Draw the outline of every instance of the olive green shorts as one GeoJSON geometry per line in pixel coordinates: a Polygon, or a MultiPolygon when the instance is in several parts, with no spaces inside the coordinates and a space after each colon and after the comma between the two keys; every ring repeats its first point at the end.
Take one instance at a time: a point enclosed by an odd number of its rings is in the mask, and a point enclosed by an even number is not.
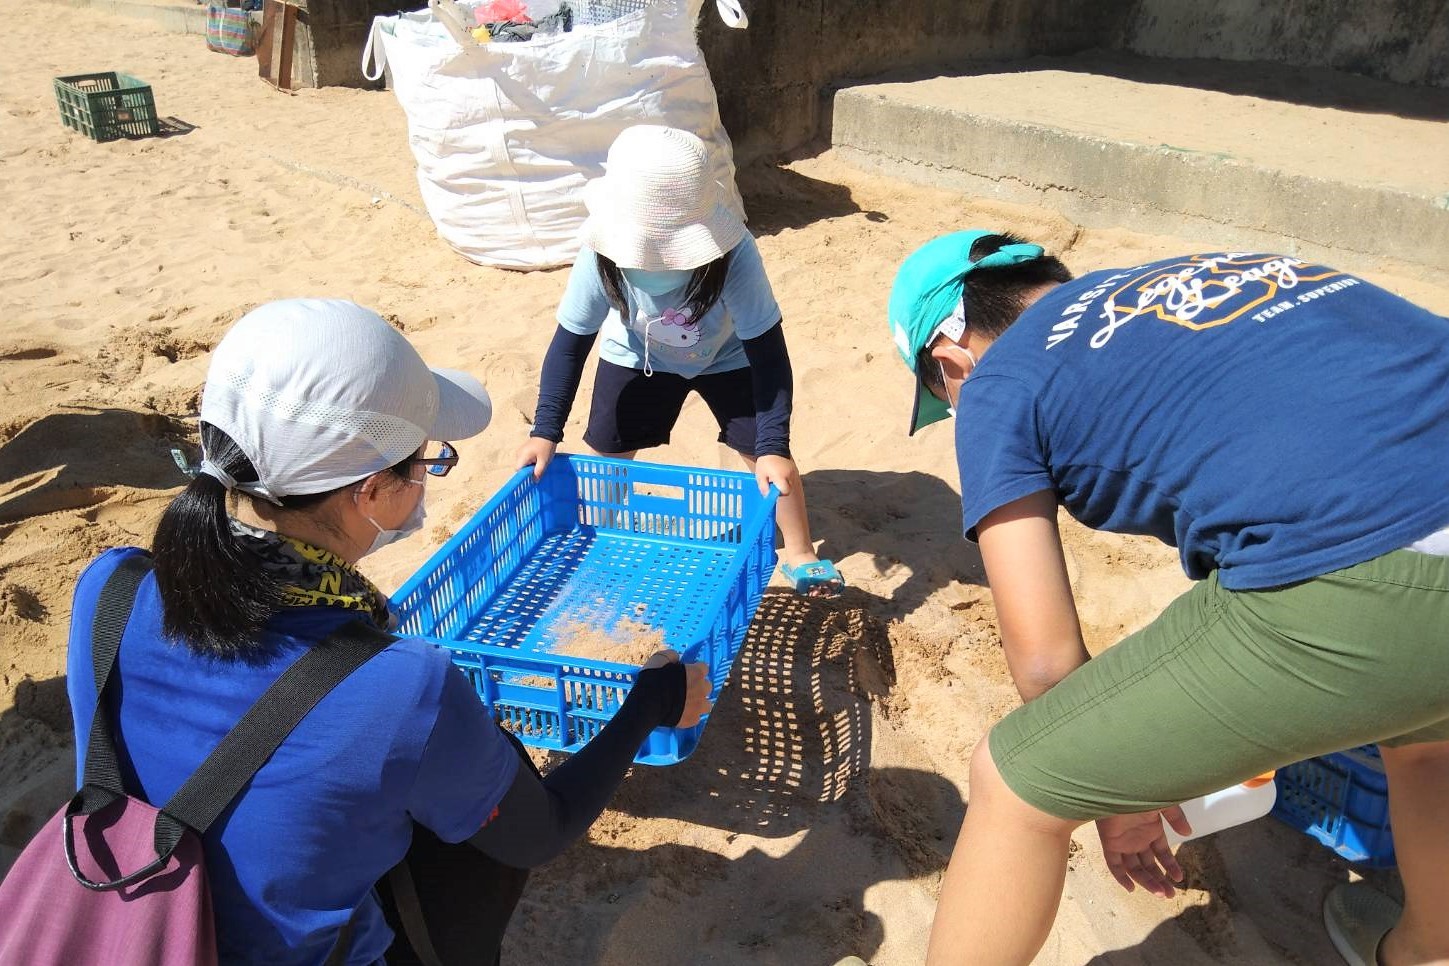
{"type": "Polygon", "coordinates": [[[1215,573],[1173,602],[1153,623],[1079,668],[1047,693],[1010,713],[989,734],[991,756],[1007,784],[1026,802],[1055,816],[1080,820],[1165,807],[1310,757],[1371,742],[1395,744],[1449,740],[1449,558],[1397,550],[1368,562],[1296,584],[1262,591],[1230,591],[1220,586],[1215,573]]]}

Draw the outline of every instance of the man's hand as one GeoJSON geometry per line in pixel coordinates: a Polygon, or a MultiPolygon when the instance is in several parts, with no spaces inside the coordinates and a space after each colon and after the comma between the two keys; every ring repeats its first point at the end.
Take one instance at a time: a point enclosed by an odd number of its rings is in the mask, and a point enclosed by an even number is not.
{"type": "Polygon", "coordinates": [[[1192,830],[1180,807],[1172,806],[1164,810],[1113,816],[1101,819],[1096,822],[1105,860],[1113,876],[1128,892],[1135,891],[1134,883],[1163,898],[1171,898],[1183,879],[1183,873],[1168,844],[1162,822],[1164,818],[1178,834],[1190,835],[1192,830]]]}

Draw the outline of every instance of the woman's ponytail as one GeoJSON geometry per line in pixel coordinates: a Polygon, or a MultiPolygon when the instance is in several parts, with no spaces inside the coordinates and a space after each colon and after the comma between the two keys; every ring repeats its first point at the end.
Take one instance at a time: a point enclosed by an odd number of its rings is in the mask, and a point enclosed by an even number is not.
{"type": "MultiPolygon", "coordinates": [[[[243,547],[232,532],[227,510],[227,489],[217,478],[201,473],[167,506],[153,538],[154,571],[163,605],[163,633],[197,651],[223,657],[243,657],[260,647],[262,629],[281,602],[281,587],[260,566],[255,556],[243,547]]],[[[209,459],[239,482],[257,481],[255,468],[230,438],[210,424],[201,424],[202,443],[209,459]]]]}

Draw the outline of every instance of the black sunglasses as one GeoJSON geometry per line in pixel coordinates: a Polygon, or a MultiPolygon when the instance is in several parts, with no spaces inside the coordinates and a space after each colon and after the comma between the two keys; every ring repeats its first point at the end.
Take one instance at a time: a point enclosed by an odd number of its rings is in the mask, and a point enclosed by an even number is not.
{"type": "Polygon", "coordinates": [[[440,477],[446,476],[459,462],[458,453],[450,443],[441,442],[439,453],[435,456],[414,457],[405,461],[410,465],[424,465],[427,474],[440,477]]]}

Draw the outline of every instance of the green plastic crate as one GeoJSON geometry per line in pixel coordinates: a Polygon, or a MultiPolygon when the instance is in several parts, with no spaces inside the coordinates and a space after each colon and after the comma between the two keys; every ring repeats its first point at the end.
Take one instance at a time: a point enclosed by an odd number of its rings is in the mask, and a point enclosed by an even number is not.
{"type": "Polygon", "coordinates": [[[54,78],[54,88],[63,123],[100,143],[123,138],[149,137],[158,134],[158,120],[151,86],[125,73],[104,72],[54,78]]]}

